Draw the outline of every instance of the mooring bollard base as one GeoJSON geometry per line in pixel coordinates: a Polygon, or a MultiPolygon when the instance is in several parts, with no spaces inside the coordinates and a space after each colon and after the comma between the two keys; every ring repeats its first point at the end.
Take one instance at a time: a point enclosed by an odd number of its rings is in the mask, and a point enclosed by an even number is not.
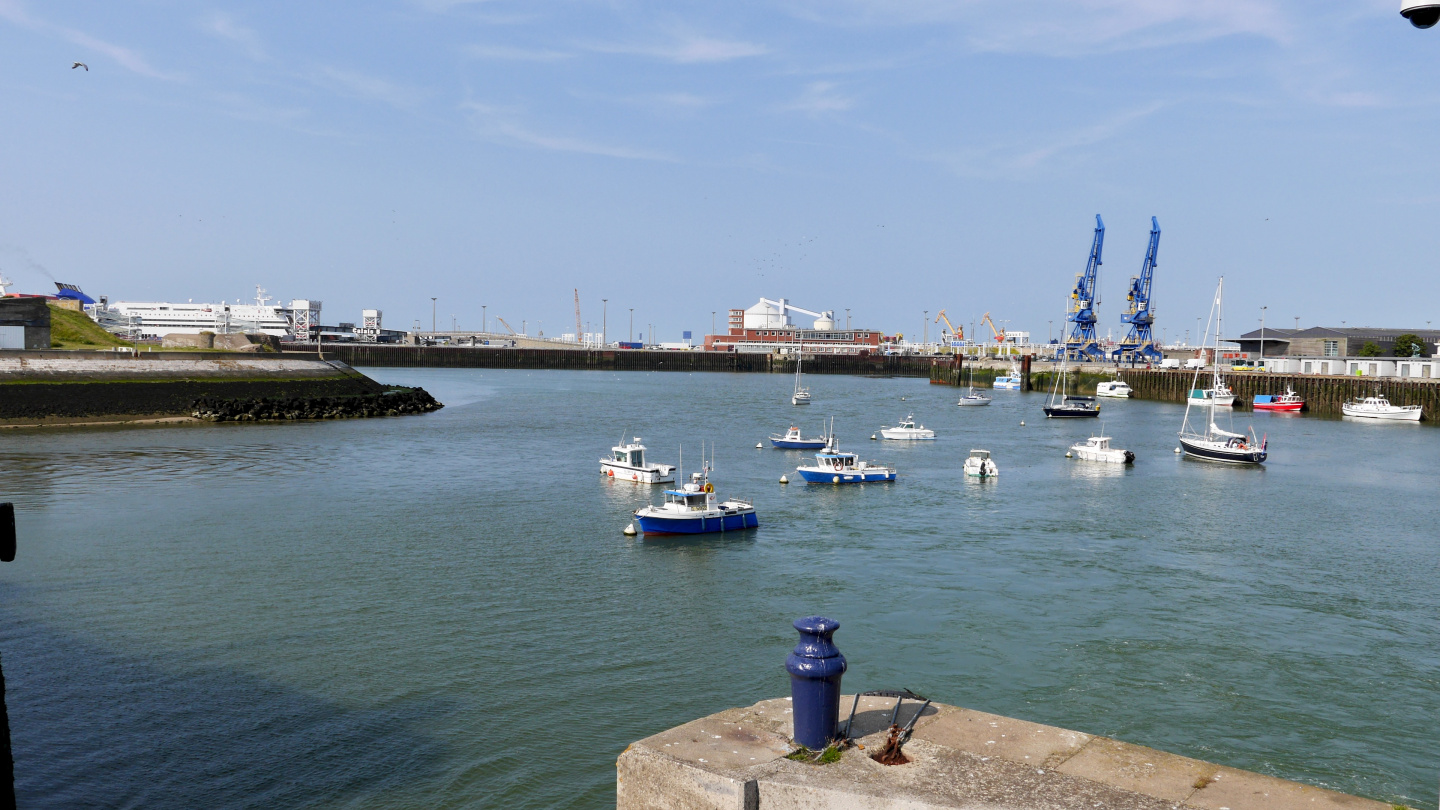
{"type": "MultiPolygon", "coordinates": [[[[896,701],[889,697],[860,697],[852,732],[858,744],[830,763],[791,760],[792,700],[776,699],[726,711],[673,728],[632,744],[617,760],[617,810],[810,808],[940,810],[990,806],[1018,810],[1057,810],[1080,807],[1114,810],[1215,810],[1390,810],[1391,805],[1083,733],[932,702],[915,721],[912,738],[903,748],[909,763],[886,767],[868,756],[884,747],[896,701]]],[[[903,728],[922,705],[907,700],[895,721],[903,728]]],[[[847,711],[853,696],[843,696],[847,711]]]]}

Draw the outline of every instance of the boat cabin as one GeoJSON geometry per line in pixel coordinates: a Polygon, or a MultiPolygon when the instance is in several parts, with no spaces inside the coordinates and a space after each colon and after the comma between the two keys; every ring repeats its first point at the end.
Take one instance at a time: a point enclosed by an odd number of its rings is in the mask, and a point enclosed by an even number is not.
{"type": "Polygon", "coordinates": [[[1100,450],[1109,450],[1110,437],[1100,436],[1090,436],[1086,442],[1086,446],[1091,449],[1100,450]]]}
{"type": "Polygon", "coordinates": [[[644,467],[644,456],[645,448],[640,444],[638,438],[635,443],[612,448],[614,462],[639,468],[644,467]]]}
{"type": "Polygon", "coordinates": [[[856,469],[858,455],[853,453],[827,453],[816,455],[817,466],[825,470],[843,471],[856,469]]]}
{"type": "Polygon", "coordinates": [[[990,451],[981,449],[972,449],[970,452],[969,458],[974,459],[986,460],[990,458],[990,451]]]}

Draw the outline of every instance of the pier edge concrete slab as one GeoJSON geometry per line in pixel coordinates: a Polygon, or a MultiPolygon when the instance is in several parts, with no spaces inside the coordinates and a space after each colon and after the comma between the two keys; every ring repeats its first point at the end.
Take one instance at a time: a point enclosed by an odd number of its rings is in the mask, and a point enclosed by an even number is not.
{"type": "MultiPolygon", "coordinates": [[[[617,760],[617,810],[747,810],[799,810],[818,807],[845,810],[937,810],[957,808],[1007,810],[1185,810],[1391,810],[1392,805],[1210,763],[1089,734],[942,704],[932,704],[916,722],[913,738],[903,749],[912,762],[898,766],[882,766],[868,757],[882,745],[895,705],[894,699],[866,697],[859,702],[852,734],[860,745],[844,752],[840,761],[824,765],[789,760],[791,729],[789,699],[766,700],[746,708],[731,709],[670,729],[632,744],[617,760]]],[[[908,702],[900,709],[899,724],[907,723],[920,704],[908,702]]],[[[848,717],[853,696],[842,697],[842,717],[848,717]]]]}

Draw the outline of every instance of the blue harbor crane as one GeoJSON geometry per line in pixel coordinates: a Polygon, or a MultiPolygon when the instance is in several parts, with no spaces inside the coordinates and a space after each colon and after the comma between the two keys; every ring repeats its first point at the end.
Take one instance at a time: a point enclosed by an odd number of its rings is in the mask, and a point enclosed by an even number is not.
{"type": "Polygon", "coordinates": [[[1151,306],[1151,286],[1161,232],[1157,218],[1152,216],[1152,230],[1146,255],[1140,275],[1132,278],[1128,296],[1129,310],[1121,315],[1122,322],[1130,324],[1130,330],[1119,346],[1113,353],[1113,359],[1117,362],[1158,362],[1163,359],[1163,354],[1155,345],[1152,332],[1154,316],[1151,306]]]}
{"type": "Polygon", "coordinates": [[[1076,286],[1072,292],[1066,320],[1073,324],[1070,335],[1066,338],[1064,350],[1068,359],[1080,361],[1090,360],[1104,363],[1105,353],[1098,341],[1095,328],[1097,320],[1095,309],[1096,303],[1098,270],[1102,263],[1102,254],[1105,228],[1101,216],[1097,214],[1093,242],[1088,262],[1084,273],[1077,276],[1076,286]]]}

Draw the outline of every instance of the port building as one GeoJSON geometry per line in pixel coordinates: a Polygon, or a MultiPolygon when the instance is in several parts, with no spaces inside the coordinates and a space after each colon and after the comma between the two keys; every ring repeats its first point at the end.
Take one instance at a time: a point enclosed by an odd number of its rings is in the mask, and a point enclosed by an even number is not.
{"type": "Polygon", "coordinates": [[[1228,341],[1239,344],[1241,350],[1261,357],[1261,344],[1263,339],[1265,357],[1356,357],[1367,343],[1373,343],[1382,355],[1393,355],[1394,340],[1403,335],[1416,335],[1424,345],[1423,356],[1433,356],[1436,352],[1436,345],[1440,340],[1440,329],[1403,329],[1360,327],[1314,327],[1302,329],[1267,328],[1263,330],[1257,329],[1228,341]]]}
{"type": "Polygon", "coordinates": [[[723,334],[707,335],[704,342],[705,351],[790,354],[803,348],[806,353],[833,354],[877,354],[883,337],[879,330],[842,328],[835,322],[834,311],[814,311],[794,306],[785,297],[777,300],[761,298],[758,303],[746,309],[729,309],[727,320],[728,330],[723,334]],[[793,316],[798,312],[809,323],[796,324],[793,316]]]}

